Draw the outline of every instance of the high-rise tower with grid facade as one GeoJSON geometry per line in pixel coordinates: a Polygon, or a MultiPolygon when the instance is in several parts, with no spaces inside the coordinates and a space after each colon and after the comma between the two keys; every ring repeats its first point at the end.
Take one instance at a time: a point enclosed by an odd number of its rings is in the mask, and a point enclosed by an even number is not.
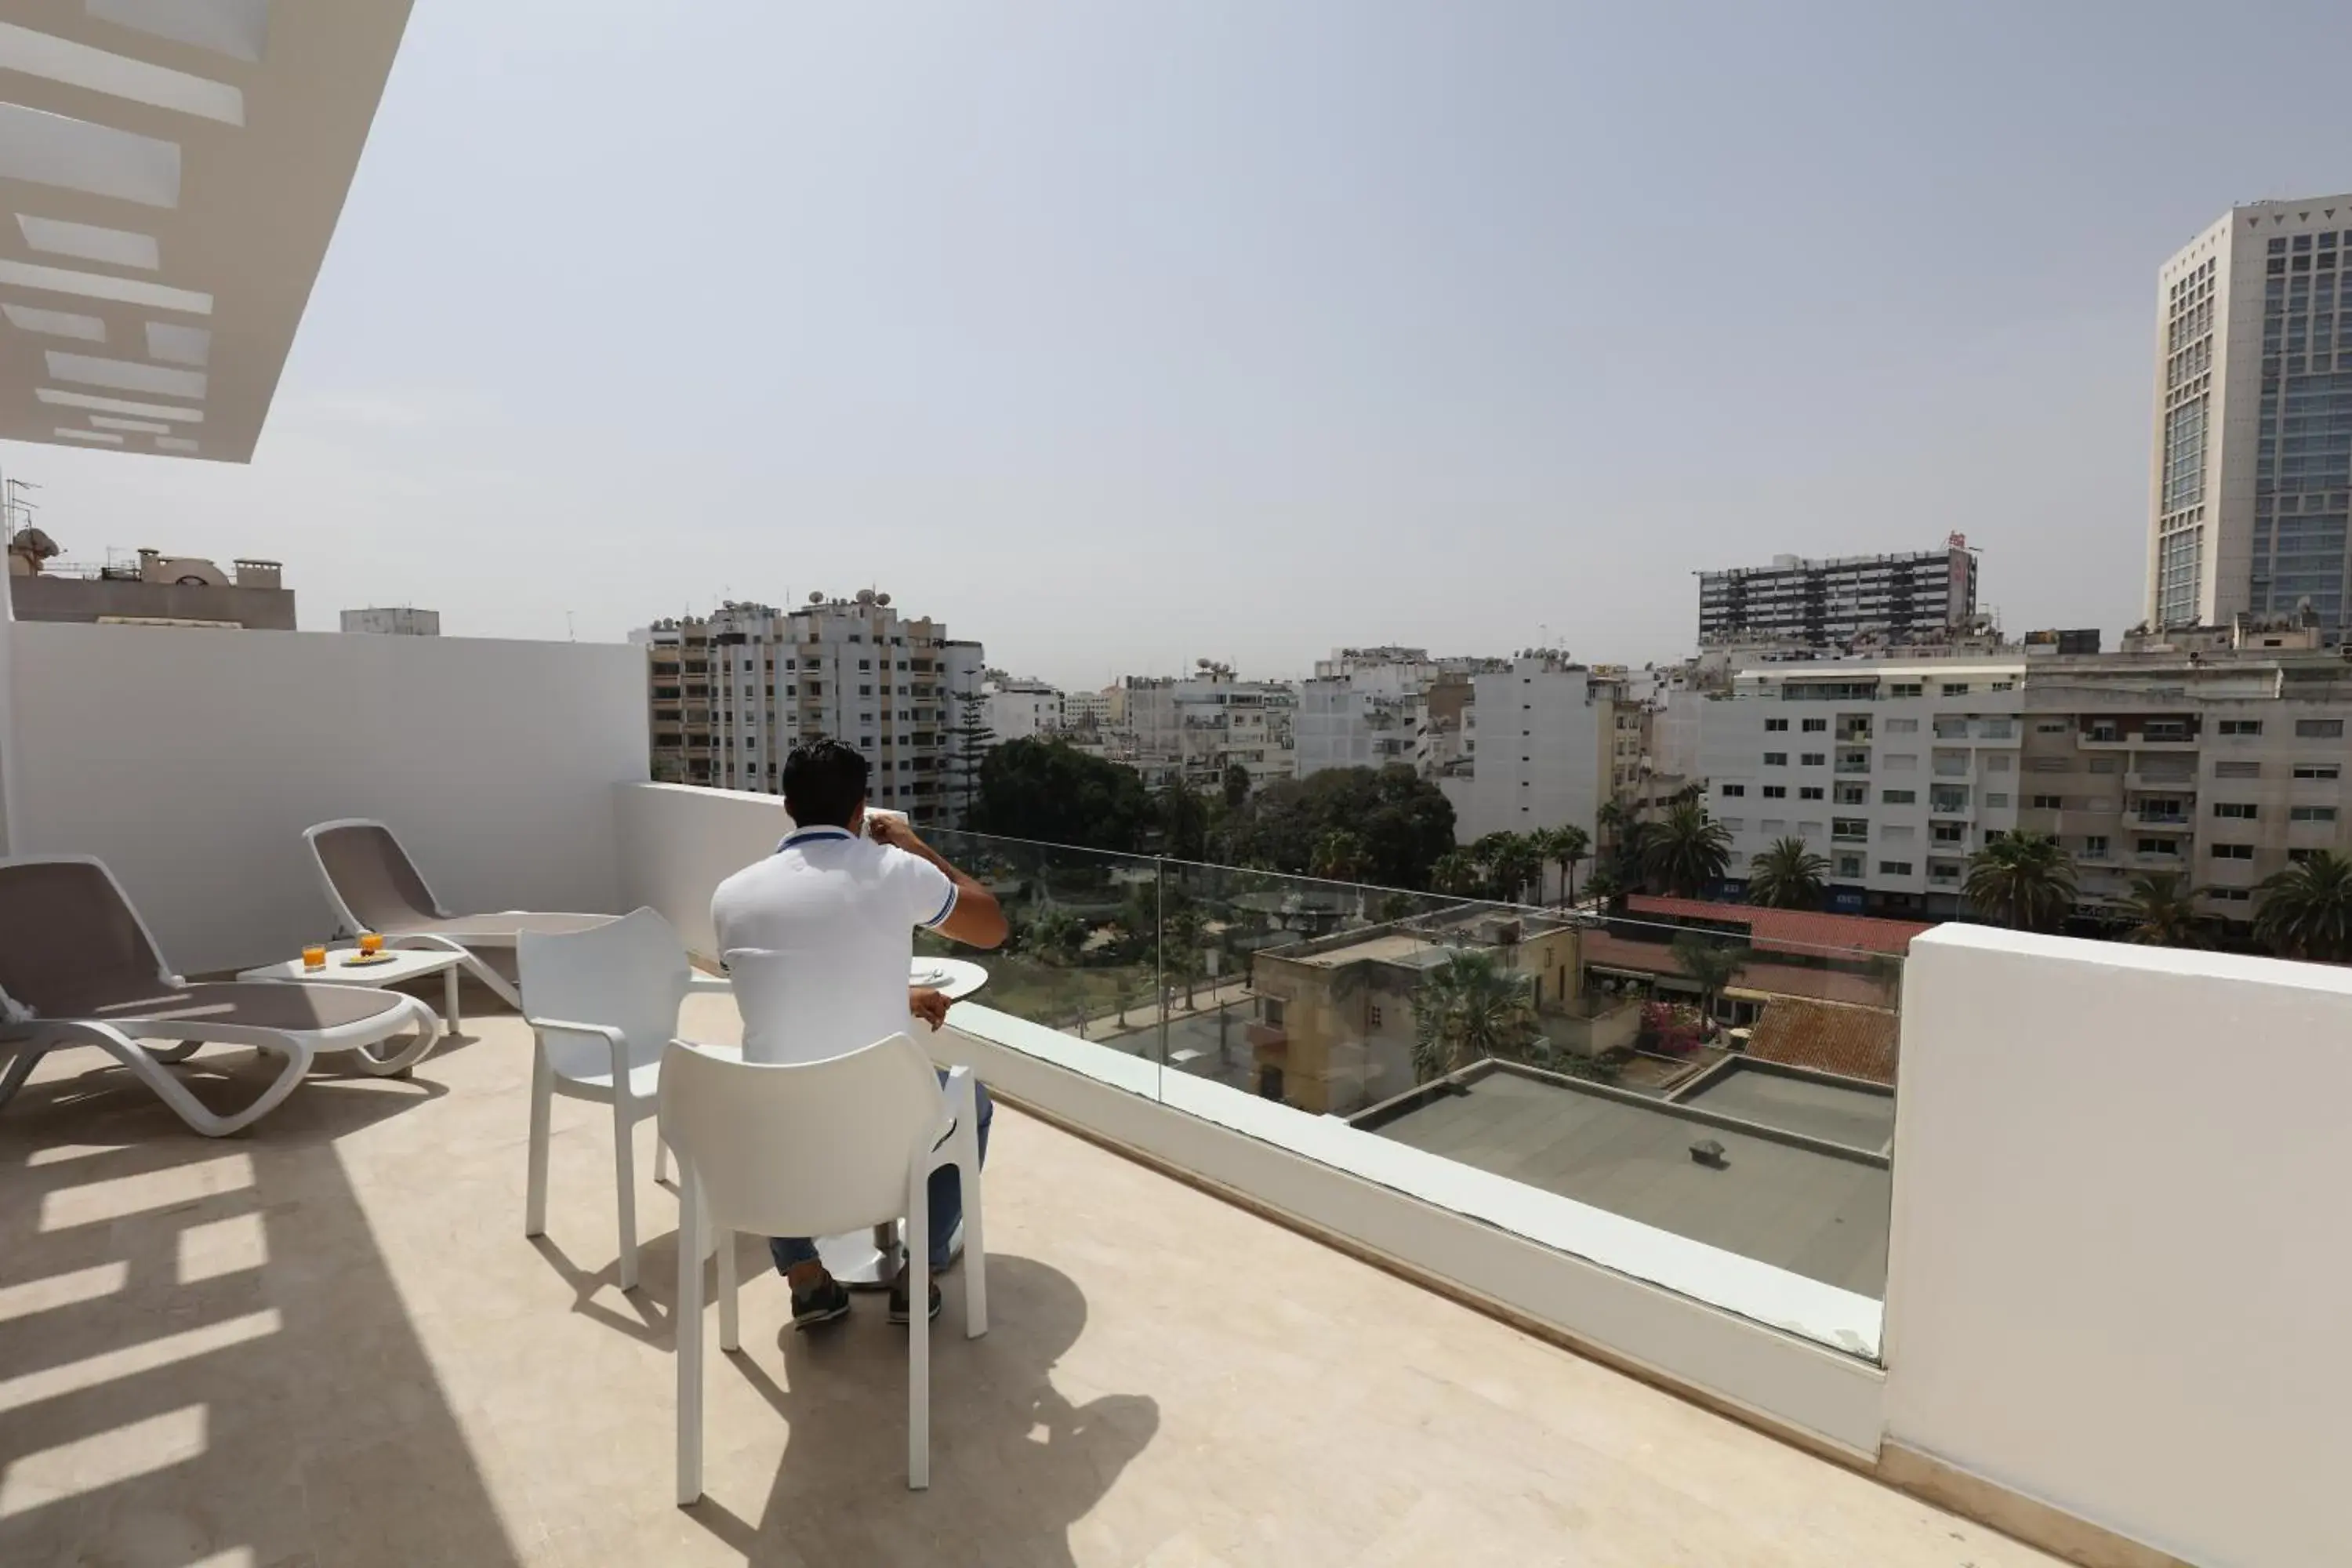
{"type": "Polygon", "coordinates": [[[2291,615],[2307,604],[2331,635],[2352,620],[2352,593],[2347,593],[2347,502],[2352,500],[2352,195],[2237,205],[2159,270],[2147,613],[2156,627],[2228,624],[2238,612],[2291,615]]]}

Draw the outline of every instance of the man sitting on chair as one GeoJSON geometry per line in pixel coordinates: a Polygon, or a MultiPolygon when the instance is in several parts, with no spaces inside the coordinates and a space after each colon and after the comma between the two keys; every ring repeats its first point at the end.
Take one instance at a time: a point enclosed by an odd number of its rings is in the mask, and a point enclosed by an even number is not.
{"type": "MultiPolygon", "coordinates": [[[[979,948],[994,948],[1007,936],[1007,923],[994,896],[922,842],[902,818],[866,813],[869,763],[860,752],[837,741],[821,740],[793,748],[782,772],[785,804],[796,826],[771,857],[725,879],[713,895],[712,916],[721,956],[734,968],[736,952],[760,952],[764,976],[753,1001],[744,1005],[744,1059],[769,1063],[827,1060],[907,1030],[909,1014],[937,1030],[945,1019],[949,997],[908,985],[915,928],[922,927],[979,948]]],[[[772,1239],[772,1255],[791,1285],[793,1326],[803,1329],[841,1318],[850,1310],[849,1294],[826,1270],[811,1238],[772,1239]]],[[[929,1215],[932,1273],[946,1268],[962,1209],[961,1183],[954,1167],[942,1167],[930,1177],[929,1215]]],[[[984,1160],[992,1111],[985,1089],[978,1086],[978,1142],[984,1160]]],[[[890,1321],[909,1321],[908,1288],[903,1275],[890,1295],[890,1321]]],[[[935,1282],[927,1309],[936,1317],[940,1298],[935,1282]]]]}

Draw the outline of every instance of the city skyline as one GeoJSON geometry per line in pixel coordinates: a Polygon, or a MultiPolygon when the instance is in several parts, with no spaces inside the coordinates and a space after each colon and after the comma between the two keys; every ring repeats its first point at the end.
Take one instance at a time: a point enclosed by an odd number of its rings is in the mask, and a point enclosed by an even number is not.
{"type": "MultiPolygon", "coordinates": [[[[1299,5],[1235,24],[1215,13],[1076,15],[1012,48],[989,22],[713,8],[644,31],[584,18],[552,56],[531,18],[432,7],[417,12],[253,467],[108,462],[105,454],[7,447],[7,469],[44,481],[42,522],[78,557],[129,546],[284,559],[310,627],[368,602],[433,605],[453,635],[615,640],[656,616],[875,585],[983,639],[1002,667],[1080,689],[1213,656],[1263,678],[1304,676],[1332,647],[1381,640],[1490,654],[1551,641],[1589,660],[1659,661],[1685,654],[1699,571],[1737,563],[1908,549],[1960,531],[1985,552],[1981,602],[2010,627],[2131,625],[2142,615],[2149,471],[2147,278],[2232,201],[2343,189],[2322,47],[2277,59],[2253,26],[2210,39],[2211,69],[2261,73],[2278,108],[2260,127],[2219,121],[2185,146],[2136,82],[2169,58],[2162,18],[2130,32],[2042,13],[1713,20],[1706,51],[1674,19],[1500,5],[1468,16],[1299,5]],[[1952,68],[1925,83],[1894,66],[1931,48],[1952,68]]],[[[2313,42],[2352,25],[2315,11],[2295,31],[2313,42]]]]}

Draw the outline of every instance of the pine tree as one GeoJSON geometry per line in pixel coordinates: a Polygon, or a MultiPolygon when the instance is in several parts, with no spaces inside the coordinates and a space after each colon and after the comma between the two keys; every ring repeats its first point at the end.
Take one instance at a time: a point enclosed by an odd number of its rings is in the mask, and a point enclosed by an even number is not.
{"type": "Polygon", "coordinates": [[[984,758],[995,742],[994,733],[987,721],[984,699],[975,693],[958,696],[959,721],[947,731],[948,751],[946,764],[953,804],[953,820],[960,826],[968,821],[977,796],[984,758]]]}

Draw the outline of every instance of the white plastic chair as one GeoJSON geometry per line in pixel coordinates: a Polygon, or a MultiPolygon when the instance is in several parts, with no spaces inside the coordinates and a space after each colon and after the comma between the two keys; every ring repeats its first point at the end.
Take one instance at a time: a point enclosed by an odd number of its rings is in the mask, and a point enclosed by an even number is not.
{"type": "Polygon", "coordinates": [[[905,1218],[909,1304],[908,1484],[913,1490],[929,1486],[929,1380],[928,1184],[934,1169],[951,1164],[961,1173],[966,1244],[963,1268],[968,1337],[984,1334],[987,1317],[975,1084],[968,1068],[954,1068],[944,1089],[922,1047],[903,1032],[840,1058],[803,1064],[751,1064],[678,1041],[667,1048],[660,1074],[661,1128],[679,1164],[681,1219],[677,1305],[677,1500],[685,1507],[702,1496],[703,1259],[717,1249],[721,1349],[740,1348],[734,1235],[823,1237],[905,1218]]]}
{"type": "MultiPolygon", "coordinates": [[[[727,989],[726,980],[695,973],[672,926],[654,909],[642,908],[625,917],[583,931],[556,934],[522,931],[516,942],[522,1009],[536,1038],[529,1131],[526,1237],[544,1234],[551,1101],[556,1095],[611,1105],[614,1115],[619,1243],[618,1280],[622,1290],[636,1289],[638,1263],[632,1131],[636,1122],[655,1114],[662,1053],[676,1035],[680,1005],[693,989],[727,989]]],[[[665,1177],[664,1150],[656,1143],[655,1179],[665,1177]]]]}

